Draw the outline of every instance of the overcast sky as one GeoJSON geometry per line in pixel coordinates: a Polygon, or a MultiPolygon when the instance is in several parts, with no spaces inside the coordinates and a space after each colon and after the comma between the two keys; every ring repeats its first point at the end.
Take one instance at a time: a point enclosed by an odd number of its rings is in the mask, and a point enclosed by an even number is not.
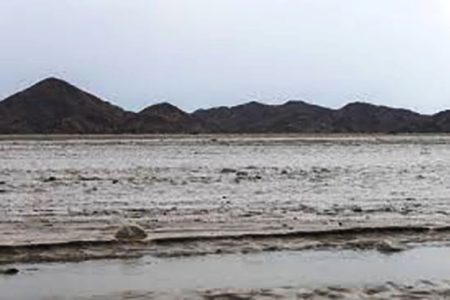
{"type": "Polygon", "coordinates": [[[4,98],[12,93],[46,77],[53,76],[60,77],[109,101],[131,110],[138,110],[149,104],[167,100],[187,110],[220,105],[232,105],[251,100],[273,103],[281,103],[289,99],[300,99],[326,106],[339,107],[349,101],[361,100],[385,105],[405,107],[428,113],[450,107],[450,1],[446,0],[0,0],[0,99],[4,98]]]}

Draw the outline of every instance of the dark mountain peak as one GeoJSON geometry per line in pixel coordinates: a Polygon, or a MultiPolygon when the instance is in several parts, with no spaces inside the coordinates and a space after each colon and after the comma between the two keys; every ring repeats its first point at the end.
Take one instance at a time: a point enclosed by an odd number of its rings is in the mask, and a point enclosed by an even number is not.
{"type": "Polygon", "coordinates": [[[139,112],[141,114],[146,114],[150,113],[157,114],[176,113],[186,113],[174,105],[171,104],[167,102],[162,102],[160,103],[154,104],[146,108],[139,112]]]}
{"type": "Polygon", "coordinates": [[[50,93],[50,92],[54,93],[64,91],[70,91],[80,93],[84,92],[68,82],[58,78],[53,77],[49,77],[36,83],[30,87],[22,91],[22,92],[29,93],[39,93],[43,92],[50,93]]]}
{"type": "Polygon", "coordinates": [[[62,101],[67,99],[67,94],[72,94],[70,95],[79,94],[77,95],[84,94],[87,96],[91,96],[84,92],[78,88],[62,80],[55,78],[51,77],[38,82],[31,86],[7,98],[0,103],[3,104],[9,104],[13,103],[18,106],[20,103],[25,102],[28,104],[31,102],[40,101],[43,105],[46,102],[50,102],[57,99],[62,101]]]}
{"type": "Polygon", "coordinates": [[[209,130],[204,124],[204,122],[193,115],[187,113],[175,106],[166,102],[165,102],[152,105],[139,112],[135,117],[127,121],[126,126],[128,131],[139,133],[185,133],[208,132],[209,130]]]}
{"type": "Polygon", "coordinates": [[[71,84],[64,80],[56,77],[48,77],[36,83],[35,85],[71,85],[71,84]]]}
{"type": "MultiPolygon", "coordinates": [[[[310,104],[303,101],[290,101],[281,105],[272,105],[253,101],[247,103],[231,107],[223,108],[214,108],[206,110],[196,111],[194,114],[209,124],[214,124],[224,132],[298,132],[310,132],[315,131],[313,124],[323,116],[328,121],[331,110],[310,104]]],[[[322,130],[323,125],[319,123],[320,130],[322,130]]]]}
{"type": "Polygon", "coordinates": [[[83,133],[112,132],[116,130],[119,124],[126,113],[120,108],[110,104],[62,80],[53,77],[45,79],[22,91],[0,102],[0,111],[5,115],[1,115],[0,132],[9,133],[83,133]]]}
{"type": "Polygon", "coordinates": [[[270,105],[253,100],[245,103],[229,107],[228,108],[233,110],[234,109],[257,109],[270,106],[270,105]]]}
{"type": "Polygon", "coordinates": [[[389,133],[412,132],[432,132],[438,130],[432,119],[428,116],[420,114],[410,110],[385,106],[362,102],[354,102],[348,104],[335,112],[335,121],[334,125],[342,128],[341,131],[352,132],[370,132],[389,133]]]}
{"type": "MultiPolygon", "coordinates": [[[[30,110],[36,105],[47,108],[48,110],[52,110],[55,105],[60,107],[64,105],[70,106],[83,105],[104,105],[102,104],[110,105],[110,104],[89,93],[84,91],[77,87],[61,79],[50,77],[36,83],[33,85],[11,96],[0,102],[0,104],[8,106],[12,105],[15,106],[21,106],[19,105],[28,106],[30,110]]],[[[116,107],[118,111],[123,109],[116,107]]]]}
{"type": "Polygon", "coordinates": [[[254,106],[256,107],[260,106],[258,107],[263,106],[269,106],[266,104],[255,100],[251,100],[253,101],[250,101],[246,103],[242,104],[245,106],[254,106]]]}
{"type": "Polygon", "coordinates": [[[137,113],[126,112],[122,109],[102,100],[95,96],[78,88],[59,78],[49,77],[18,93],[0,102],[0,133],[63,133],[195,133],[199,132],[248,133],[307,133],[321,132],[325,133],[340,132],[382,133],[399,132],[450,132],[450,111],[443,111],[432,116],[422,115],[410,110],[388,107],[359,101],[350,103],[337,110],[320,106],[299,100],[291,100],[279,105],[267,104],[255,101],[229,107],[225,106],[198,110],[193,113],[188,113],[167,102],[154,104],[137,113]]]}
{"type": "Polygon", "coordinates": [[[439,130],[439,131],[444,132],[450,132],[450,110],[445,110],[435,114],[431,117],[439,130]]]}
{"type": "Polygon", "coordinates": [[[149,108],[153,108],[168,109],[176,109],[178,110],[179,108],[172,104],[168,102],[159,102],[161,103],[157,103],[150,106],[149,108]]]}
{"type": "Polygon", "coordinates": [[[445,110],[441,111],[433,115],[433,117],[441,117],[446,116],[450,117],[450,110],[445,110]]]}
{"type": "Polygon", "coordinates": [[[243,114],[249,117],[254,118],[262,118],[269,112],[273,110],[275,106],[255,101],[250,101],[252,102],[244,103],[244,104],[231,107],[230,110],[233,114],[243,114]]]}
{"type": "Polygon", "coordinates": [[[418,116],[421,115],[413,111],[407,109],[390,107],[382,105],[377,105],[365,102],[353,102],[341,107],[340,111],[346,112],[350,112],[355,114],[359,114],[362,116],[366,113],[372,113],[389,114],[414,115],[418,116]]]}
{"type": "Polygon", "coordinates": [[[354,101],[356,102],[351,102],[345,105],[340,109],[343,110],[353,110],[370,109],[379,108],[379,106],[369,103],[361,101],[354,101]]]}
{"type": "Polygon", "coordinates": [[[311,104],[310,104],[304,101],[300,100],[289,100],[287,101],[283,104],[281,105],[286,106],[298,106],[313,105],[311,104]]]}
{"type": "Polygon", "coordinates": [[[315,110],[330,111],[331,109],[320,106],[313,104],[300,100],[289,100],[280,106],[281,108],[293,110],[315,110]]]}

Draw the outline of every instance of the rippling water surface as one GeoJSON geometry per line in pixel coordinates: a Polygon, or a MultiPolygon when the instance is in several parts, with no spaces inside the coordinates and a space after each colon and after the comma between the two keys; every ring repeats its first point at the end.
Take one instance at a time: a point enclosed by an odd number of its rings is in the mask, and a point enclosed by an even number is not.
{"type": "Polygon", "coordinates": [[[240,136],[188,137],[167,137],[112,139],[0,140],[0,244],[81,239],[103,239],[109,237],[118,225],[118,219],[134,220],[155,234],[186,234],[206,232],[235,232],[262,231],[291,228],[305,229],[354,224],[373,225],[416,223],[440,225],[448,223],[450,180],[450,140],[446,136],[368,137],[286,137],[240,136]]]}
{"type": "Polygon", "coordinates": [[[202,256],[206,254],[231,255],[253,252],[314,250],[326,248],[391,252],[432,244],[447,244],[450,230],[450,136],[438,136],[294,136],[260,135],[238,136],[209,136],[42,137],[0,137],[0,255],[0,263],[60,261],[81,261],[95,258],[166,257],[202,256]],[[138,243],[116,243],[114,233],[123,223],[137,223],[149,234],[148,240],[138,243]]]}

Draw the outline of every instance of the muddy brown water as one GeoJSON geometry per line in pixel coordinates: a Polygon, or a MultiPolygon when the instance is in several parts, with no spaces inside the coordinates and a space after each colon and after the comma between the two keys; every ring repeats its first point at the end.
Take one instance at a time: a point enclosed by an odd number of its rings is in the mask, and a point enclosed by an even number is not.
{"type": "MultiPolygon", "coordinates": [[[[320,261],[315,255],[335,256],[336,266],[344,267],[345,256],[360,257],[359,252],[344,252],[359,249],[376,249],[379,241],[389,240],[406,246],[407,251],[399,257],[431,243],[447,246],[450,206],[450,135],[368,135],[346,136],[324,135],[227,135],[201,136],[40,136],[0,137],[0,263],[5,265],[26,262],[57,261],[58,265],[42,264],[40,272],[25,273],[16,278],[0,279],[19,284],[29,277],[29,284],[38,278],[49,278],[41,285],[48,287],[59,271],[62,279],[74,275],[69,269],[87,273],[97,268],[114,275],[117,282],[121,276],[129,277],[118,271],[130,262],[91,261],[65,265],[60,262],[108,258],[142,257],[134,267],[137,283],[150,271],[147,267],[161,267],[161,274],[177,273],[196,264],[205,268],[225,268],[224,272],[247,274],[248,281],[240,277],[239,283],[252,282],[253,277],[235,266],[245,252],[258,260],[275,259],[273,269],[299,257],[292,250],[318,249],[307,254],[320,261]],[[119,227],[128,221],[143,227],[149,236],[143,245],[109,245],[119,227]],[[363,229],[355,234],[341,234],[337,231],[354,228],[363,229]],[[333,233],[314,237],[315,230],[333,233]],[[421,230],[389,230],[388,228],[412,228],[421,230]],[[220,237],[216,240],[204,240],[204,236],[220,237]],[[302,235],[283,235],[290,232],[302,232],[302,235]],[[444,228],[439,233],[426,228],[444,228]],[[279,250],[275,256],[265,252],[279,250]],[[212,253],[223,253],[217,256],[204,256],[212,253]],[[169,271],[171,264],[177,271],[169,271]],[[169,241],[181,239],[177,244],[169,241]],[[209,261],[202,266],[202,259],[209,261]],[[100,241],[107,241],[102,247],[100,241]]],[[[428,279],[423,277],[443,277],[430,257],[430,274],[426,265],[416,265],[418,272],[403,267],[417,277],[405,279],[428,279]]],[[[310,283],[333,284],[327,280],[327,272],[311,272],[310,283]]],[[[301,277],[283,278],[279,281],[269,276],[264,281],[277,283],[299,281],[301,277]]],[[[363,254],[371,262],[384,257],[377,251],[363,254]]],[[[388,275],[397,272],[382,264],[386,271],[377,273],[387,281],[388,275]]],[[[262,263],[260,273],[269,274],[266,263],[262,263]]],[[[115,291],[91,290],[100,294],[115,291]]],[[[189,289],[197,287],[187,280],[189,289]]],[[[365,265],[363,257],[357,265],[365,265]]]]}
{"type": "Polygon", "coordinates": [[[395,254],[388,255],[373,251],[307,251],[297,252],[287,251],[252,254],[211,255],[185,258],[162,258],[146,257],[134,260],[103,260],[75,263],[25,264],[16,266],[22,271],[16,276],[0,276],[0,288],[2,299],[71,299],[120,294],[126,291],[149,291],[171,295],[188,295],[193,292],[210,289],[270,289],[282,287],[287,291],[294,288],[344,287],[348,289],[363,286],[378,286],[391,282],[398,284],[413,285],[421,280],[439,282],[450,278],[450,262],[449,257],[450,247],[421,247],[395,254]]]}
{"type": "Polygon", "coordinates": [[[202,234],[230,234],[242,232],[268,232],[276,230],[303,230],[359,226],[409,225],[414,224],[433,226],[449,225],[450,207],[450,140],[448,136],[217,136],[156,136],[147,138],[83,138],[64,137],[41,139],[0,140],[0,244],[5,245],[82,240],[99,240],[111,238],[123,220],[137,222],[152,235],[157,237],[202,234]]]}

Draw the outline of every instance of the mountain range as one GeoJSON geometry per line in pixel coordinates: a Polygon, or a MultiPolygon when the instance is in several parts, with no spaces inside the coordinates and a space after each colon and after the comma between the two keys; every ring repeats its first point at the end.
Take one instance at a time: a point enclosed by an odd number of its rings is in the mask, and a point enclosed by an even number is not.
{"type": "Polygon", "coordinates": [[[433,115],[420,114],[410,110],[394,108],[359,102],[350,103],[339,109],[332,109],[315,105],[301,101],[291,101],[278,105],[270,105],[257,102],[251,102],[231,107],[220,107],[198,110],[192,113],[188,113],[168,103],[161,103],[150,106],[137,113],[125,110],[80,89],[60,79],[48,78],[26,89],[0,101],[0,134],[84,134],[147,133],[431,133],[450,132],[450,109],[433,115]]]}

